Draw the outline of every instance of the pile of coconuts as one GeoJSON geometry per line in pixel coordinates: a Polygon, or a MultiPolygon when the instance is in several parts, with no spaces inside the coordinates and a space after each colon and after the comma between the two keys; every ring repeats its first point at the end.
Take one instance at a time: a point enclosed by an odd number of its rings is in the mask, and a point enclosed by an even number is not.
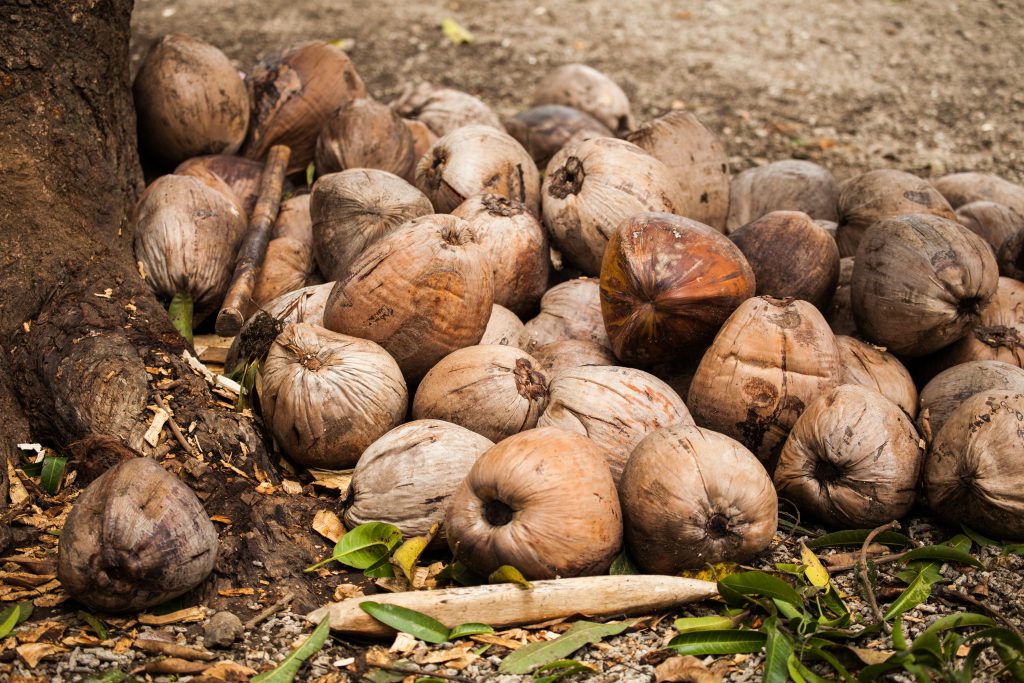
{"type": "MultiPolygon", "coordinates": [[[[206,329],[223,299],[259,188],[263,158],[274,144],[291,148],[285,196],[244,327],[229,354],[227,372],[260,359],[258,416],[294,468],[352,469],[352,484],[335,508],[349,528],[370,521],[391,522],[409,537],[441,524],[438,538],[466,568],[483,576],[511,564],[530,580],[600,574],[624,551],[643,572],[671,574],[723,561],[747,562],[766,549],[777,530],[779,498],[832,529],[875,527],[924,505],[939,517],[1001,539],[1024,541],[1024,187],[992,175],[959,173],[932,180],[885,168],[840,180],[809,161],[783,160],[731,174],[722,140],[690,113],[677,110],[638,125],[626,95],[608,76],[581,64],[564,65],[540,79],[529,108],[504,118],[471,93],[425,83],[410,85],[390,104],[374,100],[344,51],[321,41],[291,46],[251,69],[243,79],[219,49],[184,35],[168,35],[153,45],[134,82],[141,150],[154,174],[134,213],[135,253],[157,297],[188,296],[195,328],[206,329]]],[[[216,554],[216,535],[191,492],[161,468],[129,457],[91,485],[75,505],[61,539],[60,579],[79,599],[109,610],[138,610],[189,590],[205,578],[216,554]],[[140,567],[134,558],[152,550],[191,561],[140,567]]]]}

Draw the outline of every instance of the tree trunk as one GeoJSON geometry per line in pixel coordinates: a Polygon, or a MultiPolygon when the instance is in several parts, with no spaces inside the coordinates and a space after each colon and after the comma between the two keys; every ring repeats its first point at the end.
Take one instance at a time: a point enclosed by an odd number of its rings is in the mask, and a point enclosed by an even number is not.
{"type": "Polygon", "coordinates": [[[73,465],[94,476],[104,469],[102,439],[110,436],[146,455],[153,451],[141,438],[151,421],[158,381],[179,425],[192,430],[205,455],[201,461],[176,446],[167,465],[195,489],[210,513],[228,516],[234,523],[222,532],[217,577],[203,586],[207,598],[215,597],[218,584],[254,584],[261,578],[296,594],[300,605],[316,605],[301,570],[326,550],[314,543],[309,527],[315,501],[304,497],[264,496],[253,491],[257,471],[276,476],[264,442],[250,420],[215,405],[205,383],[182,362],[184,343],[137,271],[132,249],[131,211],[142,188],[128,60],[130,0],[100,0],[92,4],[60,0],[21,0],[3,3],[0,16],[0,268],[0,458],[12,459],[16,442],[35,440],[72,454],[73,465]],[[241,477],[228,463],[251,478],[241,477]]]}

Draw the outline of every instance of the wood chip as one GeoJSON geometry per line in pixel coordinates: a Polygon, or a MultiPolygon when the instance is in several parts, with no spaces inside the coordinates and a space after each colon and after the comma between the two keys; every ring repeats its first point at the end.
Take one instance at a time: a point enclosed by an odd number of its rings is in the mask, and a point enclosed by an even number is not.
{"type": "Polygon", "coordinates": [[[33,606],[41,608],[52,608],[70,599],[70,595],[61,590],[37,598],[33,600],[33,606]]]}
{"type": "Polygon", "coordinates": [[[152,447],[156,447],[159,442],[159,438],[163,428],[170,416],[163,408],[156,407],[152,421],[143,437],[146,442],[152,447]]]}
{"type": "Polygon", "coordinates": [[[407,654],[417,650],[419,641],[410,634],[403,632],[398,632],[394,641],[390,647],[388,652],[403,654],[407,654]]]}
{"type": "Polygon", "coordinates": [[[334,512],[322,508],[315,513],[312,523],[312,529],[335,544],[346,532],[344,524],[334,512]]]}
{"type": "Polygon", "coordinates": [[[13,506],[18,506],[30,499],[30,495],[27,489],[23,484],[18,474],[9,459],[7,464],[10,504],[13,506]]]}
{"type": "Polygon", "coordinates": [[[34,668],[43,659],[58,654],[68,652],[67,648],[49,643],[31,643],[29,644],[21,645],[15,648],[17,653],[29,668],[34,668]]]}
{"type": "Polygon", "coordinates": [[[247,681],[259,672],[249,667],[230,661],[221,661],[208,668],[203,671],[204,676],[233,683],[247,681]]]}
{"type": "Polygon", "coordinates": [[[367,665],[371,667],[383,665],[391,665],[392,659],[388,651],[388,650],[378,645],[373,645],[366,651],[365,658],[367,665]]]}
{"type": "Polygon", "coordinates": [[[230,525],[233,524],[233,520],[225,516],[221,515],[213,515],[209,517],[211,521],[226,525],[230,525]]]}
{"type": "Polygon", "coordinates": [[[25,587],[38,587],[56,578],[55,574],[37,574],[25,572],[0,572],[0,583],[16,586],[25,587]]]}
{"type": "Polygon", "coordinates": [[[235,597],[245,595],[251,595],[255,594],[255,589],[248,587],[243,587],[239,588],[230,588],[217,591],[219,595],[225,597],[235,597]]]}
{"type": "Polygon", "coordinates": [[[314,484],[321,487],[335,490],[346,491],[350,484],[354,470],[350,469],[346,470],[337,470],[309,469],[308,472],[314,479],[314,484]]]}
{"type": "Polygon", "coordinates": [[[333,600],[339,602],[348,598],[364,596],[365,594],[361,587],[353,584],[345,583],[340,583],[335,589],[333,596],[333,600]]]}
{"type": "Polygon", "coordinates": [[[302,493],[302,485],[297,481],[286,479],[281,482],[281,487],[286,494],[293,495],[297,495],[302,493]]]}
{"type": "Polygon", "coordinates": [[[203,335],[195,335],[193,339],[193,345],[200,361],[204,363],[214,363],[223,365],[226,359],[228,351],[234,341],[234,337],[226,337],[214,334],[207,334],[203,335]]]}
{"type": "Polygon", "coordinates": [[[205,608],[199,606],[195,606],[164,615],[142,614],[138,615],[138,623],[146,625],[163,625],[188,622],[196,622],[205,620],[206,616],[205,608]]]}

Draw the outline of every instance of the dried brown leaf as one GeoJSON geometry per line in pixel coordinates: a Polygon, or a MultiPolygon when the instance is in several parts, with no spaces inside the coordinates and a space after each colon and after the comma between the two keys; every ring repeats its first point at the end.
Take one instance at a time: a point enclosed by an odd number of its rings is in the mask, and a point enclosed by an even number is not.
{"type": "Polygon", "coordinates": [[[345,529],[344,525],[336,514],[329,510],[323,509],[317,511],[314,516],[312,524],[313,530],[335,543],[345,534],[345,529]]]}
{"type": "Polygon", "coordinates": [[[188,622],[196,622],[205,620],[206,617],[205,608],[198,606],[194,606],[164,615],[142,614],[138,615],[138,622],[145,625],[163,625],[188,622]]]}
{"type": "Polygon", "coordinates": [[[15,648],[17,653],[29,668],[34,668],[43,659],[54,655],[63,653],[68,651],[67,648],[49,643],[29,643],[15,648]]]}

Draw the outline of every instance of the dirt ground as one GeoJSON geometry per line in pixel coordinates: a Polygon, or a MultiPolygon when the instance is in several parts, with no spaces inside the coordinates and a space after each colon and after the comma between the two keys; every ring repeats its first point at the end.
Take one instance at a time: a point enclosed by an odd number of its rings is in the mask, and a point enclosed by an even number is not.
{"type": "Polygon", "coordinates": [[[434,81],[473,92],[506,115],[528,106],[534,83],[553,67],[566,62],[585,62],[607,73],[626,90],[641,121],[675,106],[691,109],[725,140],[736,171],[766,161],[795,157],[819,161],[842,178],[871,168],[896,167],[926,176],[962,170],[988,170],[1020,182],[1024,172],[1024,2],[1005,0],[820,0],[696,0],[619,2],[572,0],[546,3],[534,1],[427,0],[416,3],[399,0],[242,0],[220,3],[203,0],[139,0],[135,10],[133,60],[158,36],[175,31],[192,33],[220,47],[245,71],[260,55],[302,39],[352,39],[351,55],[373,95],[387,102],[407,81],[434,81]],[[450,17],[474,33],[474,43],[454,46],[441,34],[440,23],[450,17]]]}

